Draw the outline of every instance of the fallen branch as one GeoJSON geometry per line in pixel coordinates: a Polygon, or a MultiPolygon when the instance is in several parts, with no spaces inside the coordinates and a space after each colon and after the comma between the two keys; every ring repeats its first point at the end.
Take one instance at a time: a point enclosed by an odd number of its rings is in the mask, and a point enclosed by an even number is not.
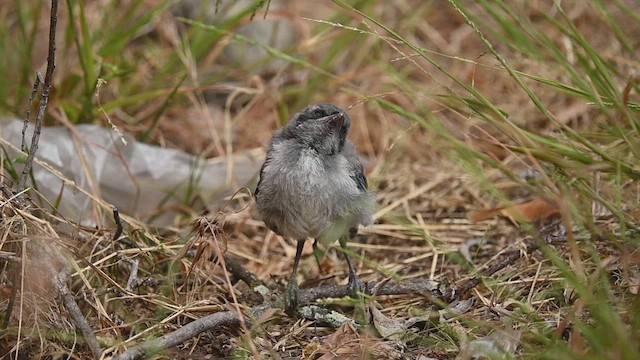
{"type": "MultiPolygon", "coordinates": [[[[401,283],[394,282],[392,283],[386,283],[378,289],[376,295],[390,295],[417,294],[438,299],[442,299],[447,296],[440,289],[440,283],[430,280],[417,280],[401,283]]],[[[301,305],[308,304],[320,299],[333,298],[340,298],[349,296],[353,293],[348,285],[326,285],[313,288],[305,289],[301,289],[298,295],[298,300],[301,305]]],[[[365,283],[366,289],[374,289],[379,284],[376,282],[365,283]]],[[[370,292],[368,295],[372,295],[370,292]]]]}
{"type": "Polygon", "coordinates": [[[187,340],[196,336],[203,332],[211,330],[222,326],[237,327],[240,325],[241,321],[236,312],[228,311],[213,314],[196,320],[181,327],[175,331],[155,339],[147,341],[126,351],[120,355],[114,358],[114,360],[130,360],[143,358],[180,344],[187,340]]]}
{"type": "MultiPolygon", "coordinates": [[[[418,280],[401,283],[385,281],[377,282],[372,282],[364,284],[366,289],[376,289],[369,291],[369,295],[398,295],[412,293],[424,296],[440,299],[447,298],[449,290],[442,290],[441,283],[430,280],[418,280]]],[[[308,304],[322,298],[340,298],[352,295],[351,290],[348,285],[325,285],[318,287],[305,289],[301,289],[298,295],[298,301],[300,305],[308,304]]],[[[256,275],[247,270],[238,262],[225,255],[224,257],[227,269],[233,276],[247,284],[250,288],[254,289],[259,285],[264,285],[256,275]]]]}

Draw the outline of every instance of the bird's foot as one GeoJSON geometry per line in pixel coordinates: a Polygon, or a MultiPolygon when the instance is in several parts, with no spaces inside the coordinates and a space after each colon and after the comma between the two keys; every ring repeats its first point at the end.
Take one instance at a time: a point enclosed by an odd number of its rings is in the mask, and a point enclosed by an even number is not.
{"type": "Polygon", "coordinates": [[[366,302],[364,297],[367,293],[366,284],[360,280],[355,272],[350,272],[348,285],[351,295],[355,301],[354,306],[355,318],[358,323],[363,324],[369,324],[371,320],[370,317],[366,302]]]}
{"type": "Polygon", "coordinates": [[[359,280],[358,276],[355,271],[350,271],[349,276],[348,287],[352,296],[353,297],[359,299],[366,293],[366,284],[359,280]]]}
{"type": "Polygon", "coordinates": [[[291,279],[288,284],[283,295],[284,295],[284,309],[286,313],[290,316],[294,316],[297,312],[298,304],[298,297],[299,287],[298,283],[295,279],[291,279]]]}

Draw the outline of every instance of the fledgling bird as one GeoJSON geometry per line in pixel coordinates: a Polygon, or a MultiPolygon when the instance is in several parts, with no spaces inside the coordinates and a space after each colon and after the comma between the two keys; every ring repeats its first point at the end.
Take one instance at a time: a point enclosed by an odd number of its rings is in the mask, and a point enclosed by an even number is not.
{"type": "MultiPolygon", "coordinates": [[[[285,298],[287,310],[294,311],[297,306],[297,270],[305,242],[309,237],[314,239],[314,251],[318,242],[326,247],[338,240],[342,248],[346,249],[347,240],[356,235],[358,225],[371,225],[375,201],[374,195],[368,191],[368,184],[354,145],[347,138],[351,121],[346,112],[331,104],[310,105],[297,113],[287,125],[274,133],[263,165],[260,172],[260,178],[255,193],[258,212],[269,229],[286,238],[297,240],[297,249],[290,280],[288,284],[285,298]]],[[[349,284],[354,292],[359,288],[357,274],[351,260],[345,252],[346,259],[349,269],[349,284]]]]}

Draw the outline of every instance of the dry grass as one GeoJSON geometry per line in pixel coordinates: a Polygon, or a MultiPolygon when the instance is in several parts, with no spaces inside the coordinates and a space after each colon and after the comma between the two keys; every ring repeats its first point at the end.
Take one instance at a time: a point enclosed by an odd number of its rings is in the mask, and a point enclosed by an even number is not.
{"type": "MultiPolygon", "coordinates": [[[[504,36],[481,2],[463,2],[478,21],[497,50],[518,72],[543,78],[547,83],[523,77],[553,122],[515,81],[451,4],[407,0],[363,3],[366,14],[404,37],[400,42],[370,20],[336,2],[315,5],[293,2],[285,9],[275,9],[268,16],[290,18],[301,35],[293,51],[301,61],[269,75],[254,75],[225,61],[224,49],[231,41],[237,23],[220,33],[204,31],[163,11],[116,54],[102,54],[93,61],[104,61],[101,76],[109,80],[100,90],[100,105],[115,125],[141,139],[208,157],[223,157],[264,146],[277,126],[308,102],[330,101],[346,109],[354,120],[351,137],[366,159],[368,178],[380,201],[375,225],[362,230],[350,247],[358,261],[359,273],[364,281],[433,279],[452,290],[478,275],[484,280],[465,297],[473,305],[461,316],[445,320],[432,298],[411,294],[378,297],[368,303],[398,322],[413,317],[423,319],[409,339],[384,339],[373,329],[332,328],[272,311],[243,330],[225,328],[206,332],[157,356],[164,358],[340,358],[421,358],[455,358],[467,343],[496,329],[522,334],[517,356],[552,358],[608,357],[624,358],[633,351],[600,349],[599,337],[627,335],[622,347],[637,339],[639,269],[637,235],[624,233],[640,219],[637,180],[605,175],[608,164],[579,164],[569,155],[558,157],[526,151],[524,132],[539,134],[560,144],[569,137],[561,129],[566,125],[615,154],[620,143],[602,127],[616,125],[638,135],[583,98],[548,84],[572,84],[572,77],[547,54],[527,56],[504,36]],[[498,216],[476,224],[469,220],[469,213],[544,197],[562,214],[567,231],[557,230],[553,236],[567,240],[527,255],[523,240],[536,233],[541,223],[523,224],[498,216]],[[592,175],[599,195],[625,215],[624,221],[594,202],[578,180],[592,175]],[[514,249],[524,256],[486,279],[481,274],[514,249]],[[510,117],[506,121],[469,97],[469,85],[510,117]],[[180,33],[197,32],[220,39],[200,48],[195,34],[187,45],[180,33]],[[406,44],[424,45],[440,70],[406,44]],[[540,172],[529,184],[520,174],[534,171],[540,172]],[[610,304],[613,312],[596,307],[597,302],[610,304]]],[[[296,246],[268,232],[251,210],[249,197],[240,193],[223,209],[208,209],[217,232],[192,233],[194,217],[177,217],[174,227],[157,229],[125,216],[125,234],[113,241],[114,225],[86,228],[63,218],[50,208],[22,208],[2,196],[0,308],[7,309],[14,292],[17,299],[0,343],[0,352],[10,358],[91,358],[91,354],[48,279],[62,272],[70,274],[68,284],[106,355],[111,357],[147,339],[156,338],[213,312],[247,310],[261,300],[244,282],[233,282],[221,263],[221,253],[238,262],[275,292],[285,288],[296,246]]],[[[84,56],[73,44],[61,44],[49,123],[108,122],[92,97],[96,89],[79,85],[87,76],[78,60],[84,56]]],[[[577,0],[563,5],[571,21],[601,56],[619,67],[613,78],[620,91],[639,70],[637,56],[622,47],[596,7],[577,0]]],[[[347,266],[338,254],[330,254],[318,269],[308,241],[299,273],[302,288],[347,283],[347,266]]],[[[510,5],[563,49],[567,58],[582,54],[573,41],[544,19],[546,15],[558,17],[551,1],[515,1],[510,5]]],[[[2,111],[20,115],[31,85],[20,71],[6,77],[24,89],[2,99],[2,111]]],[[[639,22],[613,5],[608,12],[638,49],[639,22]]],[[[107,7],[123,18],[130,8],[89,2],[84,9],[88,24],[103,23],[101,8],[107,7]]],[[[20,33],[17,3],[0,9],[0,21],[7,20],[6,35],[20,33]]],[[[41,62],[46,30],[36,31],[30,61],[41,62]]],[[[77,189],[93,197],[97,213],[109,215],[112,208],[90,189],[77,189]]],[[[163,7],[161,0],[142,1],[134,14],[163,7]]],[[[352,317],[352,304],[340,301],[326,305],[352,317]]],[[[71,18],[63,11],[59,31],[66,30],[71,18]]],[[[587,154],[590,150],[577,141],[574,146],[587,154]]],[[[638,103],[632,90],[628,103],[638,103]]],[[[47,24],[46,15],[33,24],[47,24]]],[[[117,28],[105,23],[104,32],[117,28]]],[[[104,44],[94,43],[97,54],[104,44]]],[[[191,214],[206,210],[192,207],[191,214]]]]}

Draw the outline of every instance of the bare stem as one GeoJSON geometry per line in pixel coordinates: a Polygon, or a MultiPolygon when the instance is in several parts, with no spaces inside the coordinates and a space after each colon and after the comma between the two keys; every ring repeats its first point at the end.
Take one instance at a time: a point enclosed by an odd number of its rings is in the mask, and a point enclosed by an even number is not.
{"type": "Polygon", "coordinates": [[[47,61],[47,68],[41,95],[41,99],[40,104],[30,148],[27,159],[19,180],[17,191],[20,192],[24,190],[28,176],[31,170],[37,149],[42,126],[48,103],[50,92],[52,87],[53,75],[55,68],[56,33],[58,6],[58,0],[52,0],[49,35],[49,45],[47,61]]]}

